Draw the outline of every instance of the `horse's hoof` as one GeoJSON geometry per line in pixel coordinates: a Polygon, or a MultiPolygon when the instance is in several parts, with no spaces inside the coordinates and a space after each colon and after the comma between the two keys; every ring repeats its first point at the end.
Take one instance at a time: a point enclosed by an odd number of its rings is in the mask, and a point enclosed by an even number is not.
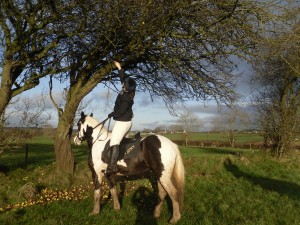
{"type": "Polygon", "coordinates": [[[174,218],[170,218],[172,219],[168,222],[171,224],[174,224],[178,222],[180,220],[180,216],[176,218],[172,217],[174,218]]]}
{"type": "Polygon", "coordinates": [[[91,216],[93,216],[99,214],[99,212],[92,212],[88,215],[91,216]]]}
{"type": "Polygon", "coordinates": [[[120,207],[114,207],[115,212],[116,211],[119,211],[120,209],[120,207]]]}
{"type": "Polygon", "coordinates": [[[156,218],[159,218],[160,216],[160,211],[156,210],[155,210],[153,215],[155,219],[156,218]]]}

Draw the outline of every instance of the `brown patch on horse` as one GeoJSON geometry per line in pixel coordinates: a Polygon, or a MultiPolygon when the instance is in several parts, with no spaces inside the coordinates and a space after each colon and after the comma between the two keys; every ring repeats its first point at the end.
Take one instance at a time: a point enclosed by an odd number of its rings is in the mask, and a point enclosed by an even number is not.
{"type": "Polygon", "coordinates": [[[161,159],[161,155],[159,150],[161,147],[161,143],[159,139],[156,135],[151,135],[147,137],[142,141],[142,149],[143,157],[146,163],[150,169],[158,178],[162,175],[162,171],[164,170],[164,166],[161,159]]]}
{"type": "Polygon", "coordinates": [[[164,169],[164,165],[162,164],[160,151],[159,150],[161,147],[161,143],[157,136],[156,135],[152,135],[147,137],[140,142],[140,149],[136,157],[133,157],[124,159],[125,164],[126,162],[126,167],[119,165],[118,164],[119,172],[122,174],[126,176],[142,174],[150,170],[155,176],[160,177],[164,169]]]}

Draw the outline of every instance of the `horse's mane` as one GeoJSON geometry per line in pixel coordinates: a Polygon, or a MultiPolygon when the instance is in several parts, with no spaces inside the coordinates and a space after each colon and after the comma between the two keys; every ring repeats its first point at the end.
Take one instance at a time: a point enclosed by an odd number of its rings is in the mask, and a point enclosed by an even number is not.
{"type": "Polygon", "coordinates": [[[95,118],[90,116],[86,116],[85,120],[89,125],[90,126],[91,126],[96,129],[101,129],[105,131],[107,131],[107,129],[102,125],[104,124],[100,124],[100,122],[96,119],[95,118]]]}

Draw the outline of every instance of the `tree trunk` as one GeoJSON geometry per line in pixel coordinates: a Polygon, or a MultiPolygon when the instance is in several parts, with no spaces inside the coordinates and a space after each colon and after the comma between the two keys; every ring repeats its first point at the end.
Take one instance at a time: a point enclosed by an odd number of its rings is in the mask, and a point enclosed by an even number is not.
{"type": "Polygon", "coordinates": [[[232,130],[231,129],[228,133],[228,140],[231,147],[234,147],[235,143],[234,134],[232,130]]]}
{"type": "MultiPolygon", "coordinates": [[[[72,150],[71,144],[72,138],[73,124],[76,113],[78,106],[84,95],[78,96],[73,90],[69,90],[67,100],[65,106],[64,111],[59,111],[59,118],[57,128],[55,135],[55,141],[54,145],[56,164],[56,170],[58,175],[68,175],[72,177],[74,173],[75,163],[74,156],[72,150]]],[[[77,88],[72,87],[75,89],[77,88]]]]}
{"type": "Polygon", "coordinates": [[[73,127],[73,123],[78,105],[80,101],[80,99],[73,98],[71,102],[67,101],[65,106],[65,110],[60,114],[57,128],[55,138],[54,148],[55,148],[56,165],[56,169],[58,173],[68,174],[73,176],[74,170],[74,165],[75,161],[71,146],[72,133],[73,127]]]}
{"type": "Polygon", "coordinates": [[[188,146],[188,134],[186,132],[185,137],[185,146],[188,146]]]}
{"type": "Polygon", "coordinates": [[[74,156],[71,148],[72,126],[70,123],[60,118],[56,132],[54,145],[56,161],[56,168],[58,173],[66,173],[72,176],[74,171],[74,156]]]}
{"type": "Polygon", "coordinates": [[[9,103],[11,99],[12,95],[12,89],[11,91],[12,85],[12,81],[10,72],[11,68],[11,67],[10,63],[6,62],[5,62],[3,66],[2,74],[1,78],[0,97],[0,126],[2,126],[4,122],[4,116],[5,110],[9,103]]]}
{"type": "Polygon", "coordinates": [[[0,91],[0,128],[4,126],[5,118],[4,119],[5,110],[9,102],[9,100],[4,98],[2,92],[1,88],[0,91]]]}

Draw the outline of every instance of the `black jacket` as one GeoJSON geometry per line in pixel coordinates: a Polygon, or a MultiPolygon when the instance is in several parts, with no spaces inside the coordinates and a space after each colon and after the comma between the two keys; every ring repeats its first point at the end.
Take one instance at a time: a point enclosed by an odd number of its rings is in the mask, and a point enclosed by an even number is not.
{"type": "MultiPolygon", "coordinates": [[[[116,100],[115,103],[114,110],[109,116],[114,118],[115,120],[120,121],[131,121],[131,120],[133,117],[132,104],[133,106],[134,102],[132,98],[131,100],[130,93],[128,92],[121,91],[118,95],[116,100]]],[[[125,77],[124,70],[120,69],[122,70],[119,70],[119,76],[122,83],[124,82],[125,77]]]]}
{"type": "Polygon", "coordinates": [[[127,92],[123,92],[123,91],[119,93],[115,102],[114,111],[109,115],[112,116],[115,120],[120,121],[131,121],[131,120],[133,117],[132,104],[133,106],[134,102],[130,97],[130,94],[127,92]]]}

